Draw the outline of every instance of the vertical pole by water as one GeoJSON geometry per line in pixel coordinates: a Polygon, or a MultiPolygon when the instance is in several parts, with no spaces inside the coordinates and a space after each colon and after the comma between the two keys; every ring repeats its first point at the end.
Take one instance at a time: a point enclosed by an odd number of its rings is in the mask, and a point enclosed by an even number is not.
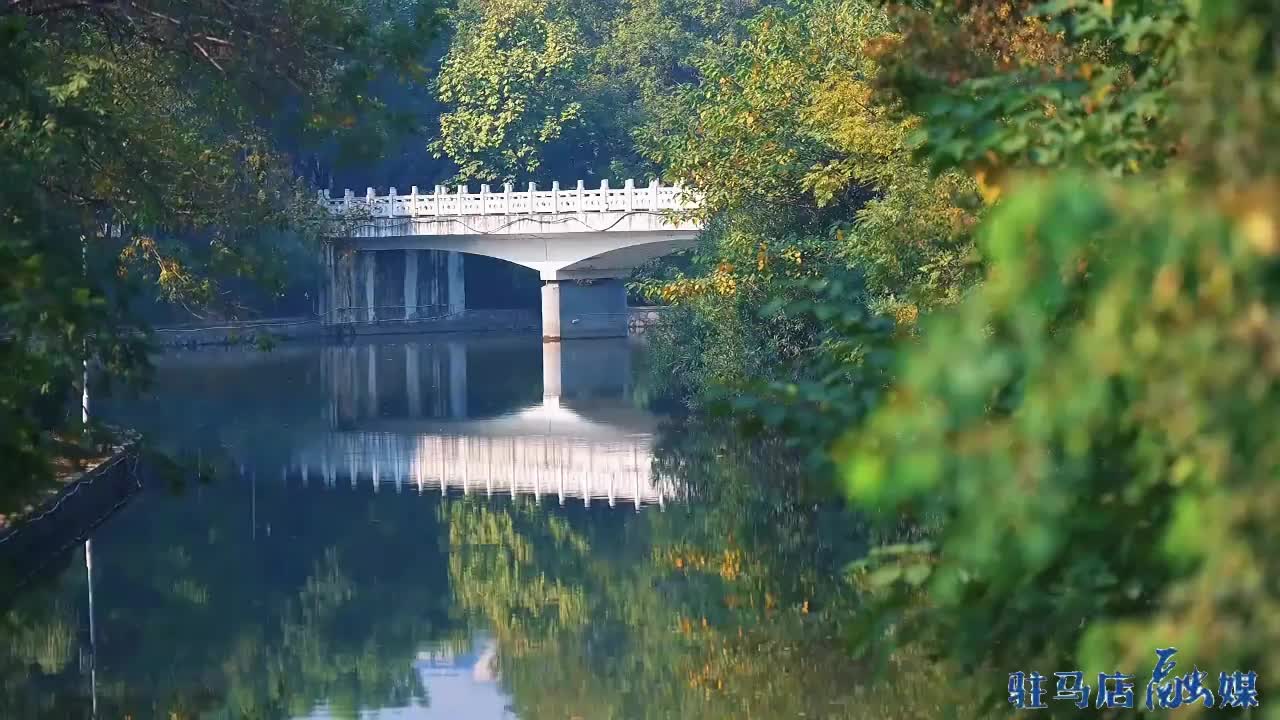
{"type": "MultiPolygon", "coordinates": [[[[92,718],[97,719],[96,668],[96,635],[93,590],[92,555],[91,538],[86,538],[84,542],[85,559],[88,590],[90,648],[90,665],[92,708],[92,718]]],[[[88,344],[86,339],[84,346],[82,385],[82,426],[86,431],[90,420],[89,391],[89,363],[88,344]]],[[[81,238],[82,250],[82,266],[86,285],[88,280],[87,255],[87,240],[82,234],[81,238]]]]}
{"type": "MultiPolygon", "coordinates": [[[[87,430],[90,415],[89,404],[90,397],[89,392],[89,354],[87,338],[83,344],[82,403],[82,423],[83,429],[87,430]]],[[[87,239],[82,234],[81,238],[82,250],[82,268],[87,287],[88,281],[87,254],[87,239]]]]}
{"type": "Polygon", "coordinates": [[[84,544],[86,569],[88,589],[89,623],[90,647],[90,665],[92,708],[92,718],[97,719],[96,670],[96,636],[93,585],[92,556],[91,539],[86,539],[84,544]]]}

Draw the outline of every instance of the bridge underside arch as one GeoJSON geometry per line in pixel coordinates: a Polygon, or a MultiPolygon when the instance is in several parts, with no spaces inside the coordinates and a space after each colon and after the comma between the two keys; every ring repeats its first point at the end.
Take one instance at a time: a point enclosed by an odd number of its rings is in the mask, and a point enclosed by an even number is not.
{"type": "Polygon", "coordinates": [[[495,258],[536,270],[544,281],[624,277],[637,267],[655,258],[692,247],[697,237],[697,231],[652,231],[627,233],[591,232],[569,233],[557,236],[535,235],[505,235],[499,236],[465,235],[417,236],[410,235],[350,238],[338,242],[362,251],[403,250],[438,250],[495,258]]]}

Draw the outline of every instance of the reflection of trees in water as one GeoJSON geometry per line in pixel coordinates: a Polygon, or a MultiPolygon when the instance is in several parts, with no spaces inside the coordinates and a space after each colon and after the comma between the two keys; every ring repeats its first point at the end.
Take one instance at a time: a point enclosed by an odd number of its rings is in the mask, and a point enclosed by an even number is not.
{"type": "MultiPolygon", "coordinates": [[[[100,717],[186,717],[201,713],[222,713],[231,718],[303,715],[322,702],[333,717],[356,717],[359,708],[400,706],[424,693],[411,665],[419,648],[454,633],[449,618],[447,578],[433,511],[403,497],[315,492],[305,498],[306,513],[297,512],[299,491],[263,483],[257,490],[257,533],[250,526],[248,489],[232,478],[220,478],[212,486],[192,486],[182,498],[166,498],[153,489],[95,535],[94,556],[100,717]]],[[[89,717],[89,687],[77,657],[85,622],[83,557],[54,582],[25,595],[3,617],[5,642],[0,643],[0,717],[45,718],[89,717]]]]}
{"type": "Polygon", "coordinates": [[[696,503],[634,514],[534,508],[531,504],[454,502],[443,512],[450,525],[450,576],[458,604],[478,621],[490,626],[498,639],[501,677],[522,720],[581,716],[596,719],[792,717],[932,717],[952,701],[940,668],[909,648],[890,657],[889,674],[878,682],[869,663],[855,661],[842,637],[845,625],[857,618],[858,595],[843,578],[842,567],[866,551],[866,530],[839,506],[805,491],[787,454],[765,443],[745,444],[711,428],[682,428],[668,434],[655,462],[689,483],[696,503]]]}
{"type": "Polygon", "coordinates": [[[51,691],[46,680],[76,665],[78,620],[73,604],[42,587],[8,608],[0,619],[0,715],[18,718],[57,718],[78,716],[78,698],[51,691]]]}

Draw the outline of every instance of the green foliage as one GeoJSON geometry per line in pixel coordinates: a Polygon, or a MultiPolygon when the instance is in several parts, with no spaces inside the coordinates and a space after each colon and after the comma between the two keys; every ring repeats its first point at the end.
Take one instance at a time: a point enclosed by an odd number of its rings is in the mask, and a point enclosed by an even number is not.
{"type": "MultiPolygon", "coordinates": [[[[1038,27],[1063,42],[1061,78],[990,54],[1016,45],[1030,21],[1015,14],[985,16],[979,10],[912,16],[893,90],[925,115],[923,151],[942,166],[985,161],[998,202],[979,230],[987,278],[961,305],[927,319],[918,342],[903,351],[890,401],[840,447],[848,492],[863,505],[916,518],[936,528],[923,609],[911,604],[907,584],[897,581],[876,607],[908,637],[930,634],[960,662],[1001,672],[1032,665],[1081,667],[1087,672],[1151,666],[1153,648],[1173,646],[1201,668],[1256,670],[1265,692],[1274,691],[1280,666],[1269,618],[1277,612],[1278,593],[1263,578],[1274,575],[1277,452],[1268,419],[1278,405],[1274,351],[1277,253],[1273,124],[1277,109],[1274,45],[1264,39],[1280,22],[1274,10],[1250,3],[1056,3],[1039,5],[1038,27]],[[944,84],[927,58],[947,62],[959,75],[944,84]],[[1058,111],[1046,114],[1029,110],[1048,100],[1058,111]],[[1041,167],[1058,168],[1051,177],[1036,177],[1041,167]]],[[[888,560],[880,580],[907,570],[888,560]]]]}
{"type": "Polygon", "coordinates": [[[757,0],[731,4],[666,0],[630,0],[619,4],[590,0],[520,0],[515,3],[469,0],[459,3],[452,17],[454,33],[435,89],[448,110],[440,116],[440,133],[431,146],[437,157],[446,156],[458,164],[457,180],[496,179],[513,181],[522,176],[537,180],[566,182],[590,176],[622,178],[657,174],[655,166],[640,155],[632,136],[641,125],[654,119],[670,100],[671,88],[693,76],[692,57],[708,38],[733,35],[739,22],[760,4],[757,0]]]}
{"type": "Polygon", "coordinates": [[[431,145],[437,157],[446,155],[459,164],[457,177],[466,181],[500,179],[512,181],[520,174],[536,172],[542,161],[543,147],[559,139],[567,127],[581,120],[582,104],[575,96],[575,82],[584,65],[587,53],[576,25],[569,19],[555,16],[548,0],[519,0],[515,2],[489,2],[479,0],[458,10],[455,34],[436,85],[438,98],[451,109],[440,116],[440,137],[431,145]]]}
{"type": "Polygon", "coordinates": [[[870,49],[894,31],[886,12],[856,0],[823,0],[761,11],[742,41],[729,38],[698,56],[701,83],[687,86],[644,133],[645,148],[674,174],[706,195],[705,214],[715,217],[687,275],[659,270],[639,284],[653,296],[685,306],[671,326],[655,333],[656,372],[672,381],[670,388],[702,405],[718,386],[740,395],[738,413],[788,431],[816,460],[839,434],[873,405],[886,380],[863,366],[863,351],[882,346],[887,329],[868,315],[868,309],[894,316],[907,331],[922,310],[956,302],[977,274],[968,233],[981,204],[972,181],[958,171],[934,178],[913,156],[906,137],[919,120],[898,115],[872,92],[878,66],[870,49]],[[855,273],[863,278],[856,288],[846,278],[855,273]]]}
{"type": "Polygon", "coordinates": [[[826,469],[828,445],[877,406],[889,380],[888,371],[892,359],[893,321],[874,314],[866,305],[862,284],[856,276],[847,275],[797,282],[799,299],[787,300],[776,296],[764,310],[764,314],[788,316],[808,321],[812,329],[806,334],[814,343],[783,366],[785,379],[753,383],[738,391],[719,395],[725,406],[745,419],[745,429],[757,428],[781,435],[790,446],[808,454],[803,459],[808,467],[826,469]]]}
{"type": "Polygon", "coordinates": [[[1044,3],[979,3],[967,10],[945,10],[931,17],[923,11],[905,13],[906,42],[885,47],[883,84],[898,89],[906,105],[929,119],[912,139],[937,168],[964,165],[1032,165],[1087,164],[1118,172],[1137,172],[1166,164],[1179,140],[1165,120],[1170,116],[1169,85],[1188,46],[1189,13],[1183,2],[1106,3],[1066,0],[1044,3]],[[951,25],[935,19],[951,15],[951,25]]]}
{"type": "MultiPolygon", "coordinates": [[[[683,88],[675,105],[644,130],[645,150],[671,174],[705,194],[704,214],[726,213],[722,220],[741,233],[755,236],[750,248],[764,241],[778,247],[792,238],[814,238],[836,266],[859,269],[866,276],[872,299],[887,310],[954,302],[971,279],[968,234],[978,202],[972,183],[958,172],[932,179],[923,165],[913,161],[906,139],[917,120],[898,117],[872,93],[878,66],[871,49],[893,31],[886,13],[858,0],[826,0],[796,4],[787,12],[769,8],[751,21],[749,34],[741,43],[729,38],[698,58],[701,83],[683,88]]],[[[723,245],[716,250],[732,261],[723,245]]]]}
{"type": "Polygon", "coordinates": [[[0,193],[0,376],[0,460],[14,482],[38,481],[48,476],[46,432],[74,432],[79,424],[78,400],[69,399],[86,360],[117,380],[138,376],[146,366],[138,324],[129,307],[140,290],[196,309],[226,306],[218,279],[266,277],[288,253],[282,236],[310,237],[320,216],[312,193],[296,178],[290,160],[277,149],[279,138],[350,141],[357,146],[386,133],[396,120],[368,86],[373,77],[392,73],[410,77],[433,24],[423,2],[355,3],[326,0],[295,2],[152,1],[94,4],[27,2],[10,3],[0,14],[0,162],[6,181],[0,193]]]}
{"type": "Polygon", "coordinates": [[[832,39],[806,47],[839,19],[841,3],[807,3],[794,15],[764,12],[747,42],[707,55],[703,84],[681,95],[693,118],[687,134],[655,134],[658,157],[708,193],[717,224],[700,265],[705,278],[667,277],[668,295],[685,306],[657,349],[684,392],[704,393],[697,377],[734,391],[762,379],[769,389],[736,395],[736,411],[800,448],[827,449],[837,422],[850,428],[833,450],[849,494],[862,506],[916,527],[911,542],[886,545],[848,569],[869,603],[854,634],[862,647],[888,651],[898,641],[934,645],[962,665],[995,674],[1026,667],[1145,668],[1153,648],[1175,645],[1201,667],[1256,669],[1268,690],[1280,664],[1266,618],[1277,612],[1271,556],[1277,451],[1265,428],[1277,402],[1273,345],[1277,240],[1275,122],[1278,109],[1273,9],[1254,2],[1080,2],[895,3],[880,35],[842,46],[832,39]],[[919,332],[878,340],[865,323],[832,323],[860,305],[846,297],[808,297],[740,271],[743,252],[793,222],[793,238],[815,233],[800,187],[835,205],[855,178],[877,192],[849,221],[829,215],[838,231],[820,275],[846,264],[865,270],[870,307],[896,311],[905,331],[923,310],[919,332]],[[833,341],[809,358],[775,356],[750,308],[769,301],[822,318],[833,341]],[[898,356],[891,374],[869,363],[861,349],[882,347],[898,356]],[[916,209],[924,218],[920,245],[897,231],[916,209]],[[839,47],[840,73],[824,80],[821,47],[839,47]],[[834,89],[851,77],[866,81],[868,96],[834,89]],[[840,381],[805,385],[779,379],[789,373],[840,381]],[[901,163],[856,170],[864,157],[901,163]],[[974,203],[974,186],[993,210],[974,203]]]}

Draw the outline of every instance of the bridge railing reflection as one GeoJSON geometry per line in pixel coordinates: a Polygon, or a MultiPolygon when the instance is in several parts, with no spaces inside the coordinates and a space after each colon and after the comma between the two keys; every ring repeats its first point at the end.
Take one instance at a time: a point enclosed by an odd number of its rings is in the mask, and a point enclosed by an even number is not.
{"type": "Polygon", "coordinates": [[[406,491],[517,496],[554,497],[563,505],[568,498],[581,499],[588,507],[594,502],[607,502],[608,506],[630,505],[637,509],[650,505],[662,506],[676,498],[673,483],[653,473],[650,439],[645,436],[606,442],[554,436],[494,437],[421,435],[410,436],[387,433],[358,432],[332,435],[322,445],[296,453],[285,475],[306,483],[318,482],[328,486],[370,487],[376,492],[385,487],[406,491]]]}

